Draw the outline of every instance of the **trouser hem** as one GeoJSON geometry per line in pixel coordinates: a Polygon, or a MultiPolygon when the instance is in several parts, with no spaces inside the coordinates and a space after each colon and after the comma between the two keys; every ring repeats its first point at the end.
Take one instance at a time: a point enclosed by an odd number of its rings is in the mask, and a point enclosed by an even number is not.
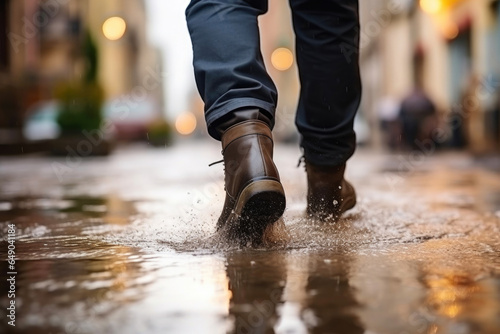
{"type": "Polygon", "coordinates": [[[231,100],[226,102],[222,105],[211,109],[206,112],[205,115],[206,122],[209,135],[213,138],[220,141],[221,140],[219,132],[216,129],[214,125],[222,118],[231,112],[238,109],[245,108],[257,108],[265,111],[270,115],[266,115],[271,118],[271,125],[270,123],[271,130],[274,126],[274,120],[275,108],[274,104],[258,99],[254,98],[238,98],[240,99],[231,100]]]}

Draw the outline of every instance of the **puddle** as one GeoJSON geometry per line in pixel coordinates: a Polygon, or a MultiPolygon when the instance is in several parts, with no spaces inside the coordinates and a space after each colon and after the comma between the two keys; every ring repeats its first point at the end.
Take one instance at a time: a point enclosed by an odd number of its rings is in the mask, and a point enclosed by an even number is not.
{"type": "MultiPolygon", "coordinates": [[[[500,333],[500,218],[496,216],[500,186],[489,171],[450,168],[445,160],[435,157],[426,173],[407,173],[395,183],[387,181],[387,171],[380,173],[375,156],[359,154],[351,163],[348,176],[358,188],[359,204],[335,225],[316,222],[304,216],[306,187],[303,171],[295,168],[297,152],[289,147],[280,147],[276,159],[287,195],[288,207],[272,244],[246,248],[215,235],[215,222],[222,204],[220,171],[206,173],[204,162],[218,155],[219,147],[199,145],[191,147],[189,158],[180,147],[167,151],[123,151],[106,160],[94,159],[62,183],[55,181],[47,170],[51,163],[40,157],[33,166],[25,165],[23,171],[39,169],[46,172],[26,186],[23,175],[4,166],[0,172],[0,232],[6,236],[8,222],[16,225],[17,276],[16,281],[17,327],[12,328],[0,321],[0,332],[21,333],[361,333],[397,334],[406,333],[500,333]],[[183,172],[164,170],[174,160],[183,172]],[[137,166],[126,165],[131,157],[140,162],[137,166]],[[195,182],[189,178],[190,172],[197,176],[195,182]]],[[[1,280],[0,291],[7,291],[6,280],[1,280]]],[[[1,261],[2,272],[7,272],[6,261],[1,261]]],[[[5,251],[7,243],[1,240],[0,247],[5,251]]],[[[5,306],[6,296],[1,294],[0,301],[5,306]]]]}

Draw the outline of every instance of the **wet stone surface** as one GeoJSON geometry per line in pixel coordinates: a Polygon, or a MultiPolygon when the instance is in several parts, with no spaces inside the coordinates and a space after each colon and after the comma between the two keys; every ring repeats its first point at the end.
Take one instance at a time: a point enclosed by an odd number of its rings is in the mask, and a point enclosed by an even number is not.
{"type": "Polygon", "coordinates": [[[375,334],[444,333],[451,334],[500,333],[500,179],[497,171],[488,164],[457,153],[435,154],[416,161],[411,155],[390,156],[361,151],[349,162],[347,175],[358,191],[358,206],[335,224],[322,223],[304,216],[306,183],[304,169],[295,167],[300,153],[295,147],[280,146],[276,147],[276,159],[287,195],[287,209],[274,243],[252,248],[243,248],[214,236],[215,222],[224,200],[222,164],[207,168],[208,163],[219,159],[221,149],[214,143],[189,143],[167,149],[153,150],[143,146],[117,150],[111,157],[70,161],[43,157],[3,158],[0,164],[0,249],[2,278],[7,274],[7,241],[8,223],[16,227],[16,327],[8,326],[6,315],[8,285],[5,278],[0,281],[1,333],[356,333],[375,334]]]}

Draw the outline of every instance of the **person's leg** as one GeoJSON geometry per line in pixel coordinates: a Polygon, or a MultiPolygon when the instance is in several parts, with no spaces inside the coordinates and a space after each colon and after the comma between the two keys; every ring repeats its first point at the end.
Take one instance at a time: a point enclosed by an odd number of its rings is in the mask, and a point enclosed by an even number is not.
{"type": "Polygon", "coordinates": [[[266,71],[261,53],[257,17],[267,11],[267,0],[192,0],[186,11],[188,26],[193,45],[195,77],[199,91],[205,103],[205,114],[209,133],[213,138],[221,140],[225,169],[225,184],[226,198],[217,226],[218,231],[225,233],[231,238],[241,238],[244,244],[248,241],[259,242],[269,224],[273,223],[283,214],[286,202],[283,188],[273,159],[273,142],[271,130],[274,122],[274,114],[277,101],[277,94],[275,86],[266,71]]]}
{"type": "Polygon", "coordinates": [[[359,49],[358,0],[290,0],[296,37],[296,50],[301,86],[300,98],[296,118],[296,124],[301,135],[305,159],[314,164],[324,166],[337,166],[346,162],[352,155],[355,149],[355,134],[353,130],[353,120],[360,103],[361,87],[358,61],[359,49]]]}
{"type": "Polygon", "coordinates": [[[193,46],[195,78],[199,92],[205,103],[205,115],[209,134],[216,139],[220,140],[222,132],[232,125],[246,119],[259,119],[265,122],[272,128],[274,124],[274,116],[277,100],[277,94],[276,87],[266,71],[260,49],[260,41],[257,17],[267,11],[268,4],[266,0],[192,0],[185,12],[193,46]],[[252,109],[258,112],[246,112],[246,109],[252,109]]]}
{"type": "Polygon", "coordinates": [[[359,51],[359,21],[357,0],[290,0],[296,37],[296,50],[301,86],[300,98],[296,118],[296,125],[301,134],[308,181],[307,213],[322,218],[330,217],[337,218],[356,204],[356,197],[354,189],[344,178],[345,164],[355,151],[355,134],[353,128],[354,117],[359,106],[361,94],[361,86],[358,61],[359,51]]]}

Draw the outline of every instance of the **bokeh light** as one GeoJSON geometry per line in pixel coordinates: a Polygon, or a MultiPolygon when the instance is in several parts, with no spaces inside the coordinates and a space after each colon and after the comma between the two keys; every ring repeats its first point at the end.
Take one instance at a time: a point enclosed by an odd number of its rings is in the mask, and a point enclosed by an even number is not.
{"type": "Polygon", "coordinates": [[[420,0],[420,6],[424,12],[428,13],[429,14],[438,14],[443,8],[443,0],[420,0]]]}
{"type": "Polygon", "coordinates": [[[272,53],[271,58],[271,62],[274,68],[281,71],[285,71],[289,69],[293,64],[294,59],[293,54],[289,49],[285,48],[278,48],[272,53]]]}
{"type": "Polygon", "coordinates": [[[442,30],[444,37],[450,40],[456,38],[459,34],[459,29],[458,25],[454,22],[452,21],[450,21],[446,23],[442,29],[442,30]]]}
{"type": "Polygon", "coordinates": [[[190,112],[185,112],[183,113],[177,117],[175,124],[176,129],[179,134],[184,135],[188,135],[192,133],[193,133],[196,128],[197,124],[197,122],[196,118],[194,114],[190,112]]]}
{"type": "Polygon", "coordinates": [[[103,23],[102,28],[103,33],[106,38],[113,41],[118,40],[124,36],[126,29],[126,23],[124,19],[120,17],[114,16],[116,17],[111,17],[109,18],[103,23]]]}

